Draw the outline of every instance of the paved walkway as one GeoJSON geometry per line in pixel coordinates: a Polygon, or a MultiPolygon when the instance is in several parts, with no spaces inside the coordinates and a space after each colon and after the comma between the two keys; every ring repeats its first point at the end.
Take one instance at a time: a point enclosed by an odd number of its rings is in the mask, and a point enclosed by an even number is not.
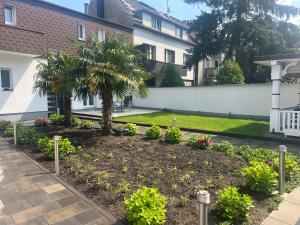
{"type": "Polygon", "coordinates": [[[269,216],[262,224],[263,225],[300,225],[300,187],[298,187],[298,188],[288,195],[287,196],[284,201],[280,204],[278,210],[273,211],[269,216]]]}
{"type": "Polygon", "coordinates": [[[80,225],[84,224],[95,225],[106,225],[117,224],[109,214],[95,206],[74,190],[61,182],[58,181],[59,179],[50,175],[41,167],[22,153],[15,150],[0,138],[0,225],[46,225],[50,224],[61,225],[80,225]]]}

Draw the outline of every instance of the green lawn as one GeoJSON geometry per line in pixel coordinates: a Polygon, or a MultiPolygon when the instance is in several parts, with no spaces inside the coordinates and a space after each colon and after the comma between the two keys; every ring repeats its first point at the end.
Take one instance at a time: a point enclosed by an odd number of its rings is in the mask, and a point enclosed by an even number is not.
{"type": "Polygon", "coordinates": [[[269,128],[269,122],[264,120],[242,119],[231,118],[221,117],[217,117],[198,115],[182,114],[176,113],[160,112],[155,113],[147,114],[115,118],[113,119],[116,121],[135,123],[152,124],[164,126],[171,126],[173,118],[176,117],[177,122],[177,126],[184,128],[190,128],[203,130],[210,131],[221,132],[235,134],[239,134],[257,136],[261,136],[267,133],[269,128]]]}

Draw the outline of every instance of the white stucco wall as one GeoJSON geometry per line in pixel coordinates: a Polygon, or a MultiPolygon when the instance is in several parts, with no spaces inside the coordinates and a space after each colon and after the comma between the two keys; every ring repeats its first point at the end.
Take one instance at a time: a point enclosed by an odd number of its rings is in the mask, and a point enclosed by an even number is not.
{"type": "MultiPolygon", "coordinates": [[[[175,64],[182,65],[184,65],[183,60],[183,55],[188,53],[187,52],[186,50],[191,48],[193,46],[178,40],[176,40],[163,35],[159,35],[155,33],[136,27],[134,30],[134,44],[136,45],[147,44],[156,46],[156,60],[159,61],[164,62],[165,60],[165,49],[171,50],[175,51],[175,64]]],[[[192,69],[192,70],[188,72],[187,76],[183,77],[184,80],[193,80],[194,78],[194,69],[192,69]]]]}
{"type": "MultiPolygon", "coordinates": [[[[271,97],[272,89],[271,85],[249,85],[247,86],[222,86],[200,87],[170,88],[150,88],[148,97],[145,99],[141,99],[134,97],[133,102],[135,107],[144,107],[164,109],[183,110],[188,111],[212,113],[230,114],[257,116],[269,116],[271,107],[271,97]]],[[[288,85],[283,85],[281,89],[281,108],[286,108],[296,106],[298,99],[297,94],[299,85],[293,84],[288,85]]]]}
{"type": "Polygon", "coordinates": [[[39,112],[48,112],[47,100],[47,96],[40,96],[39,93],[33,92],[34,76],[37,70],[36,69],[37,66],[42,59],[37,59],[27,56],[14,54],[0,51],[0,68],[6,68],[11,69],[13,83],[12,84],[13,91],[3,91],[1,87],[0,92],[0,115],[11,114],[19,114],[39,112]]]}

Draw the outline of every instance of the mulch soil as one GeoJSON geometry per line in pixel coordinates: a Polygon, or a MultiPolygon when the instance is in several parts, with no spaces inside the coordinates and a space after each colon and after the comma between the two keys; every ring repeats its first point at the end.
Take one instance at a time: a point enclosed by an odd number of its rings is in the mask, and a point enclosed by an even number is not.
{"type": "MultiPolygon", "coordinates": [[[[147,140],[145,136],[139,135],[133,137],[119,136],[103,137],[100,130],[62,129],[54,128],[40,131],[51,137],[55,134],[70,138],[74,144],[82,146],[82,150],[74,156],[80,158],[80,171],[74,171],[74,164],[69,160],[61,160],[60,165],[61,177],[91,200],[108,211],[118,219],[127,224],[123,207],[124,197],[129,197],[132,192],[142,186],[156,187],[168,198],[167,213],[167,225],[193,225],[198,224],[198,208],[196,198],[196,194],[199,189],[207,188],[211,194],[211,203],[209,209],[209,224],[220,224],[215,209],[216,195],[217,191],[228,186],[240,186],[242,191],[243,181],[239,174],[240,170],[247,165],[242,160],[226,156],[222,153],[210,150],[204,151],[194,149],[184,144],[168,145],[159,140],[147,140]],[[96,184],[94,180],[99,172],[107,174],[109,178],[103,178],[101,184],[96,184]],[[86,173],[86,167],[95,166],[92,173],[86,173]],[[129,189],[126,193],[122,192],[122,187],[129,183],[129,189]]],[[[274,198],[266,198],[250,193],[255,199],[255,208],[251,208],[250,224],[259,225],[269,213],[268,206],[274,198]]],[[[44,155],[38,149],[27,147],[20,147],[21,150],[50,170],[54,170],[54,162],[46,159],[44,155]]]]}

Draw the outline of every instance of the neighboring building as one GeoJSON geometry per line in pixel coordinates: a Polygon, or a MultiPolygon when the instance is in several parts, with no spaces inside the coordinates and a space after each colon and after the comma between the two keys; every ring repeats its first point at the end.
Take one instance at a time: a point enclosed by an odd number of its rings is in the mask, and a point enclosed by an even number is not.
{"type": "MultiPolygon", "coordinates": [[[[160,12],[146,4],[135,0],[91,0],[89,6],[87,6],[88,13],[93,16],[106,19],[118,23],[133,27],[133,38],[134,44],[139,46],[147,55],[149,61],[148,70],[154,74],[155,79],[152,84],[156,86],[159,86],[163,78],[163,74],[166,63],[172,63],[176,65],[187,87],[201,82],[202,78],[199,79],[198,74],[195,73],[195,67],[187,68],[185,65],[186,60],[190,57],[188,50],[193,48],[194,44],[188,35],[189,25],[186,23],[166,14],[160,12]]],[[[199,76],[203,76],[201,71],[199,76]]]]}
{"type": "MultiPolygon", "coordinates": [[[[41,116],[45,116],[50,112],[56,110],[56,100],[55,95],[41,96],[37,92],[33,92],[34,76],[36,74],[38,65],[41,61],[45,61],[45,53],[48,51],[74,53],[74,50],[71,44],[66,42],[66,37],[75,40],[86,41],[91,38],[92,33],[98,33],[99,39],[103,39],[106,35],[110,36],[119,33],[126,35],[132,41],[132,29],[126,26],[111,22],[101,18],[88,15],[49,3],[39,0],[0,0],[0,101],[0,119],[31,119],[41,116]]],[[[87,102],[83,102],[83,107],[94,104],[95,106],[95,100],[92,99],[87,102]]]]}

